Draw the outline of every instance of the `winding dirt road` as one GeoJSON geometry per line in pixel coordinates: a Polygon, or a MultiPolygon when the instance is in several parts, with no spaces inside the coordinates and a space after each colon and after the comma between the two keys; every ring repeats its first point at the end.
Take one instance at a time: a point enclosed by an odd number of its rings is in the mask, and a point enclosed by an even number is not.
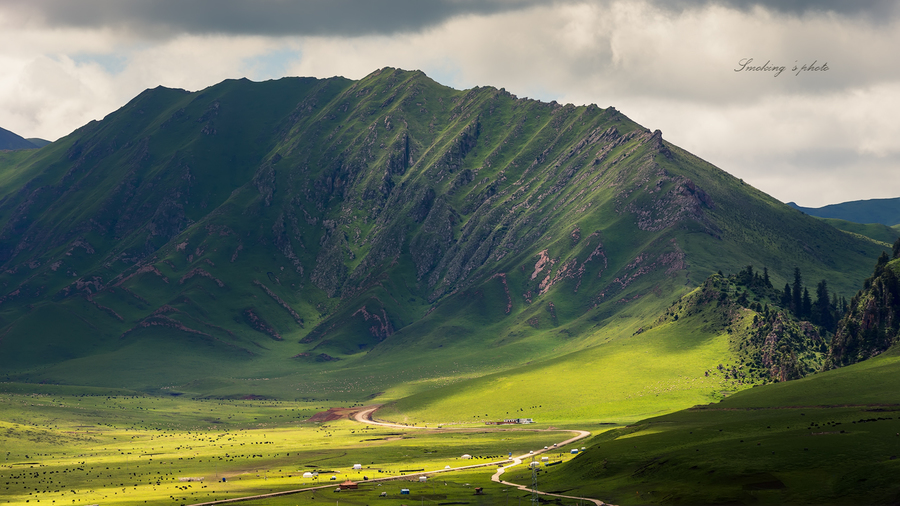
{"type": "MultiPolygon", "coordinates": [[[[521,490],[530,492],[533,490],[525,485],[517,484],[499,479],[507,469],[522,464],[523,460],[566,445],[588,437],[591,433],[587,431],[577,430],[557,430],[575,434],[575,436],[556,444],[556,446],[513,457],[507,460],[476,464],[440,470],[377,478],[370,478],[366,483],[415,478],[419,476],[428,476],[461,470],[502,465],[491,478],[492,481],[521,490]]],[[[227,499],[201,503],[197,503],[191,506],[205,506],[263,499],[325,489],[334,489],[335,483],[266,494],[227,499]]],[[[435,430],[435,427],[417,426],[411,426],[374,420],[372,416],[381,405],[367,406],[353,414],[352,419],[358,423],[402,429],[428,429],[435,430]]],[[[539,491],[533,491],[540,495],[587,501],[599,506],[614,506],[597,499],[565,495],[539,491]]],[[[538,429],[494,429],[499,431],[508,430],[527,430],[538,431],[538,429]]],[[[548,429],[541,429],[542,433],[548,429]]],[[[482,431],[485,429],[472,429],[482,431]]]]}
{"type": "MultiPolygon", "coordinates": [[[[539,450],[511,458],[512,462],[508,460],[454,468],[420,474],[425,475],[471,468],[507,464],[498,469],[490,479],[495,482],[525,491],[533,491],[528,486],[505,481],[500,478],[508,468],[522,464],[523,460],[586,438],[592,434],[588,431],[578,430],[560,430],[575,434],[575,436],[559,443],[554,447],[539,450]]],[[[362,423],[402,429],[429,429],[425,426],[420,427],[377,421],[371,417],[380,406],[373,406],[354,413],[353,420],[362,423]]],[[[539,491],[534,491],[540,495],[587,501],[599,506],[614,506],[600,500],[591,498],[565,495],[539,491]]],[[[530,430],[528,429],[498,429],[502,430],[530,430]]]]}

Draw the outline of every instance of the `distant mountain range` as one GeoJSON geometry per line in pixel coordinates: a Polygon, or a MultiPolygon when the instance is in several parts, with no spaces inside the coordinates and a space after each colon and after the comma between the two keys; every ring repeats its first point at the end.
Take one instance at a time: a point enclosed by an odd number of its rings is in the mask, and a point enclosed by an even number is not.
{"type": "Polygon", "coordinates": [[[50,143],[51,142],[38,138],[26,139],[10,131],[0,128],[0,150],[11,150],[34,149],[42,147],[50,143]]]}
{"type": "Polygon", "coordinates": [[[815,208],[802,207],[793,202],[786,204],[811,216],[843,220],[863,224],[879,223],[890,227],[900,224],[900,197],[896,198],[876,199],[852,201],[815,208]]]}

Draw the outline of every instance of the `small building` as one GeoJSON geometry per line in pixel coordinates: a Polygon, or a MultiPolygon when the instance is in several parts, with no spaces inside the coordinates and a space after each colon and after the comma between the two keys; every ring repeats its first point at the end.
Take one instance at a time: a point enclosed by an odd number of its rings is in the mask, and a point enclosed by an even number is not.
{"type": "Polygon", "coordinates": [[[539,467],[541,463],[537,462],[534,461],[529,463],[529,467],[533,468],[534,467],[539,467]]]}
{"type": "Polygon", "coordinates": [[[360,464],[354,464],[352,468],[354,470],[360,470],[362,469],[362,465],[360,464]]]}
{"type": "Polygon", "coordinates": [[[475,495],[483,495],[483,488],[481,487],[476,487],[475,490],[475,495]]]}
{"type": "Polygon", "coordinates": [[[425,482],[427,481],[427,477],[425,476],[419,476],[418,479],[419,482],[425,482]]]}
{"type": "Polygon", "coordinates": [[[410,493],[409,489],[407,488],[402,488],[400,494],[403,495],[409,495],[410,493]]]}
{"type": "Polygon", "coordinates": [[[343,482],[339,485],[339,489],[342,490],[354,490],[358,489],[358,484],[352,481],[348,480],[344,482],[343,482]]]}
{"type": "Polygon", "coordinates": [[[570,451],[571,454],[578,454],[579,452],[580,451],[576,448],[570,451]]]}
{"type": "Polygon", "coordinates": [[[541,457],[541,462],[549,462],[550,458],[548,456],[545,456],[541,457]]]}

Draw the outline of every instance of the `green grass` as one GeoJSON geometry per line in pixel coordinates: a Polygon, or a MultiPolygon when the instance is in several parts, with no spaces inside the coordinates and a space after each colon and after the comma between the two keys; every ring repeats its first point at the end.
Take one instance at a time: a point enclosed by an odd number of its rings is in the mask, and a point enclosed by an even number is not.
{"type": "MultiPolygon", "coordinates": [[[[500,459],[510,452],[519,454],[554,443],[564,436],[555,431],[407,430],[368,426],[345,420],[314,423],[305,419],[331,406],[323,403],[255,400],[201,400],[178,397],[160,398],[122,391],[85,390],[78,395],[69,387],[11,384],[0,384],[0,484],[0,504],[21,504],[37,502],[76,504],[179,504],[289,490],[325,483],[333,475],[338,481],[407,474],[419,469],[431,471],[500,459]],[[304,471],[320,471],[318,481],[301,477],[304,471]],[[470,460],[459,459],[464,452],[475,457],[470,460]],[[363,465],[361,472],[352,470],[354,463],[363,465]],[[202,482],[180,481],[189,478],[203,478],[202,482]]],[[[410,486],[415,492],[455,497],[473,493],[472,486],[487,486],[495,465],[484,470],[449,473],[424,485],[410,486]]],[[[399,482],[386,483],[383,489],[399,489],[399,482]]]]}
{"type": "Polygon", "coordinates": [[[603,422],[622,424],[721,398],[723,394],[742,387],[708,372],[716,370],[717,366],[731,359],[729,335],[711,333],[703,327],[702,319],[698,318],[692,321],[666,324],[631,337],[614,339],[607,343],[548,361],[538,361],[516,368],[411,395],[406,391],[388,394],[401,399],[387,405],[381,413],[385,418],[414,423],[438,420],[444,423],[463,423],[512,417],[530,417],[549,423],[603,422]]]}
{"type": "Polygon", "coordinates": [[[884,247],[889,249],[900,235],[900,230],[896,227],[891,227],[877,223],[861,224],[849,221],[833,218],[819,218],[824,222],[836,228],[852,234],[857,234],[871,239],[877,242],[884,247]]]}
{"type": "Polygon", "coordinates": [[[900,356],[895,350],[869,361],[797,380],[745,390],[717,403],[650,419],[594,437],[588,450],[571,464],[549,470],[544,481],[548,490],[568,490],[577,494],[591,494],[617,504],[888,504],[900,498],[900,487],[894,478],[900,469],[900,395],[894,386],[900,374],[900,356]]]}

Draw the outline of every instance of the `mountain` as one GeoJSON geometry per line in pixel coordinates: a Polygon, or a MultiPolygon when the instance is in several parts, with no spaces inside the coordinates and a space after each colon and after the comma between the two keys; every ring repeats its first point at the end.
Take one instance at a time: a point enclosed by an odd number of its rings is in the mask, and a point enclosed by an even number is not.
{"type": "MultiPolygon", "coordinates": [[[[676,358],[665,329],[637,332],[715,272],[767,267],[775,287],[788,281],[796,267],[810,280],[826,279],[836,293],[851,295],[883,247],[806,216],[664,140],[662,133],[639,126],[616,109],[538,102],[489,87],[453,91],[416,72],[385,68],[360,80],[292,78],[263,82],[229,80],[195,93],[160,87],[145,91],[122,108],[41,149],[0,155],[0,361],[6,380],[116,386],[159,392],[174,388],[197,395],[323,396],[332,398],[397,397],[530,364],[558,364],[576,357],[602,357],[616,341],[645,342],[672,356],[673,376],[696,366],[695,374],[733,356],[727,345],[708,348],[702,364],[676,358]]],[[[603,373],[628,373],[629,363],[621,362],[603,373]]]]}
{"type": "Polygon", "coordinates": [[[844,220],[862,224],[879,223],[890,227],[900,224],[900,197],[896,198],[861,200],[829,205],[818,208],[801,207],[793,202],[786,204],[812,216],[844,220]]]}
{"type": "Polygon", "coordinates": [[[10,131],[0,128],[0,150],[10,150],[33,149],[37,148],[38,146],[30,141],[25,139],[10,131]]]}
{"type": "Polygon", "coordinates": [[[33,144],[34,145],[39,148],[47,145],[51,143],[52,142],[41,138],[27,138],[26,140],[33,144]]]}

